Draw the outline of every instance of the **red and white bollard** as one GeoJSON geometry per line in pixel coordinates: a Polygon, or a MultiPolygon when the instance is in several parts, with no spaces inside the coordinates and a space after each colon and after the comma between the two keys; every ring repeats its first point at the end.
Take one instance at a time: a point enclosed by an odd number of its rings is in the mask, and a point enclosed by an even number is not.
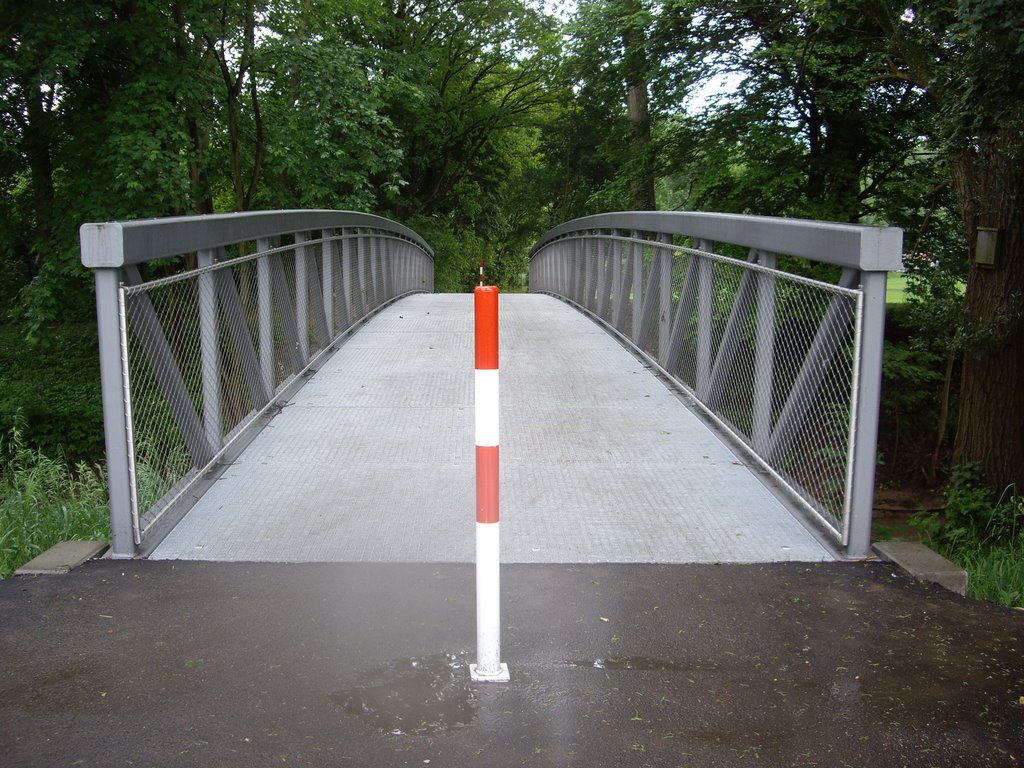
{"type": "Polygon", "coordinates": [[[479,263],[479,287],[484,287],[484,262],[482,258],[479,263]]]}
{"type": "Polygon", "coordinates": [[[477,663],[470,665],[471,678],[475,681],[508,682],[510,678],[508,666],[500,661],[500,581],[499,496],[499,398],[498,343],[498,287],[481,285],[474,290],[475,328],[475,417],[477,492],[476,556],[477,663]]]}

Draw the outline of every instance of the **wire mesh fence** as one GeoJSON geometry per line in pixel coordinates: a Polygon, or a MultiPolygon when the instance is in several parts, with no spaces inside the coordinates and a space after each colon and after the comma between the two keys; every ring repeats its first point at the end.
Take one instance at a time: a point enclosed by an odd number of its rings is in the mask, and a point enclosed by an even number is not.
{"type": "Polygon", "coordinates": [[[413,291],[432,290],[432,256],[416,243],[386,230],[353,227],[300,232],[281,238],[264,238],[198,251],[195,267],[166,276],[143,275],[136,266],[123,267],[124,284],[119,291],[124,399],[133,536],[137,546],[168,509],[172,509],[221,458],[233,441],[276,405],[276,401],[347,331],[389,301],[413,291]]]}
{"type": "Polygon", "coordinates": [[[531,290],[549,292],[574,302],[623,335],[698,400],[709,416],[738,440],[845,544],[848,539],[853,482],[856,411],[862,320],[862,295],[855,270],[845,270],[839,284],[806,278],[776,268],[777,255],[757,248],[748,250],[746,260],[717,254],[711,241],[657,232],[590,229],[561,235],[535,250],[531,263],[531,290]]]}

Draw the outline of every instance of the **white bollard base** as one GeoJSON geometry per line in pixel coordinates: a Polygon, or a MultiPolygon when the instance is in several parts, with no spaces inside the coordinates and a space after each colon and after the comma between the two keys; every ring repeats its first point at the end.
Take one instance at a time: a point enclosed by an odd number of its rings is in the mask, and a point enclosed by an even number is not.
{"type": "Polygon", "coordinates": [[[497,671],[490,674],[486,674],[479,671],[477,664],[470,663],[470,670],[471,680],[478,682],[510,682],[510,675],[508,667],[506,663],[501,663],[497,671]]]}

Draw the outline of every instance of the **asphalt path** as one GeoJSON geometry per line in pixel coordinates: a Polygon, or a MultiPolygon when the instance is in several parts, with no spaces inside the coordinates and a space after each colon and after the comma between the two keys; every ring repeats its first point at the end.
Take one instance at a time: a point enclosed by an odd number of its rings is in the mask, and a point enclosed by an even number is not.
{"type": "Polygon", "coordinates": [[[471,564],[381,563],[271,564],[110,560],[91,562],[65,576],[19,576],[0,584],[0,766],[431,766],[1020,766],[1024,746],[1024,613],[968,599],[913,580],[884,563],[783,563],[756,565],[514,564],[502,568],[502,658],[510,667],[511,683],[472,684],[466,667],[474,657],[474,572],[471,564]]]}

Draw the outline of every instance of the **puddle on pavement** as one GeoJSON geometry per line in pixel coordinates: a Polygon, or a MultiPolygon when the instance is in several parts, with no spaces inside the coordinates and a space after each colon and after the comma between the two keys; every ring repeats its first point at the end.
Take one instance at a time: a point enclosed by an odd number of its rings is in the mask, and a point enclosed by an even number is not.
{"type": "Polygon", "coordinates": [[[374,671],[360,685],[331,696],[331,700],[349,714],[359,717],[374,727],[392,735],[425,735],[452,730],[470,724],[475,718],[477,705],[468,667],[470,661],[464,655],[442,654],[399,660],[374,671]]]}
{"type": "Polygon", "coordinates": [[[569,666],[610,670],[666,671],[673,672],[684,672],[693,670],[693,666],[667,660],[640,656],[629,656],[627,657],[611,657],[602,659],[586,660],[571,660],[566,662],[569,666]]]}

